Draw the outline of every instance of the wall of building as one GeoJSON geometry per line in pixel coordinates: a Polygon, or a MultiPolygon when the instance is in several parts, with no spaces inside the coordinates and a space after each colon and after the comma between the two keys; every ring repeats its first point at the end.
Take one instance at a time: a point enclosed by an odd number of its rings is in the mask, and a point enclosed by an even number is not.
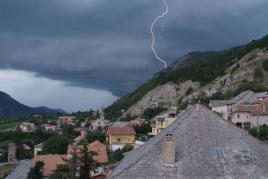
{"type": "Polygon", "coordinates": [[[237,124],[237,123],[241,123],[242,126],[240,127],[244,128],[244,123],[248,122],[250,123],[250,127],[254,126],[253,125],[253,119],[252,115],[248,112],[236,112],[232,114],[231,119],[232,123],[237,124]]]}
{"type": "Polygon", "coordinates": [[[261,126],[262,125],[268,125],[268,115],[262,115],[260,116],[256,117],[258,116],[254,116],[253,121],[253,126],[256,127],[257,125],[261,126]]]}
{"type": "Polygon", "coordinates": [[[135,135],[109,135],[109,144],[115,144],[119,143],[119,144],[134,143],[135,141],[135,135]]]}
{"type": "Polygon", "coordinates": [[[228,118],[229,113],[228,112],[228,107],[226,106],[221,106],[217,107],[213,107],[212,110],[212,111],[216,112],[223,115],[222,116],[222,117],[227,120],[228,118]]]}

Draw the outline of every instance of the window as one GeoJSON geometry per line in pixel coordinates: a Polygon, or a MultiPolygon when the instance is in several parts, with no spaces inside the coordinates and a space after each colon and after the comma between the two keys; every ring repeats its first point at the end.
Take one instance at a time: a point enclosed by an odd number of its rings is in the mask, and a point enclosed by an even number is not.
{"type": "Polygon", "coordinates": [[[224,157],[224,152],[223,148],[217,148],[216,151],[216,155],[219,159],[220,158],[224,157]]]}
{"type": "Polygon", "coordinates": [[[240,114],[237,114],[237,118],[240,118],[240,114]]]}
{"type": "Polygon", "coordinates": [[[250,122],[245,122],[244,125],[244,129],[250,129],[250,122]]]}

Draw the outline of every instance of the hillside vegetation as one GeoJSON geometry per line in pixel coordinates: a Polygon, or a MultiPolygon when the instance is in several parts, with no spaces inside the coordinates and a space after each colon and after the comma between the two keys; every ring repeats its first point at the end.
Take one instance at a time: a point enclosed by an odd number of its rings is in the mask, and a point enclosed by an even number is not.
{"type": "MultiPolygon", "coordinates": [[[[246,45],[215,53],[211,55],[203,55],[209,52],[203,52],[203,54],[199,51],[200,58],[188,66],[183,63],[179,62],[174,64],[169,68],[158,73],[151,79],[139,87],[134,91],[128,95],[123,97],[107,108],[105,110],[106,114],[108,118],[113,119],[120,117],[122,114],[122,110],[125,111],[129,109],[133,105],[143,98],[146,94],[158,86],[163,85],[168,83],[175,84],[181,84],[188,80],[199,83],[201,87],[212,82],[216,79],[225,75],[232,73],[239,68],[239,62],[243,57],[256,49],[262,49],[266,52],[268,49],[268,35],[261,39],[253,41],[246,45]],[[232,66],[232,71],[228,71],[232,66]],[[178,65],[178,63],[182,63],[178,65]]],[[[267,68],[268,70],[268,62],[264,62],[262,66],[256,67],[254,74],[255,81],[250,83],[241,84],[243,89],[254,88],[257,86],[261,87],[254,90],[264,90],[263,81],[255,78],[259,78],[267,68]]],[[[249,60],[256,58],[255,56],[250,56],[249,60]]],[[[188,56],[188,58],[191,58],[191,52],[188,56]]],[[[185,60],[187,63],[187,57],[185,60]]],[[[249,68],[254,68],[253,66],[249,68]]]]}

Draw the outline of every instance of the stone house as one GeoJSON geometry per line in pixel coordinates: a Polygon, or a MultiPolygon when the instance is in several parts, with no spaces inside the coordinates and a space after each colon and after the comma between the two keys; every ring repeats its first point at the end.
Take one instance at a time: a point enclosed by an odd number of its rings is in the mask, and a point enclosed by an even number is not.
{"type": "Polygon", "coordinates": [[[209,104],[209,108],[210,107],[212,111],[216,112],[222,115],[223,118],[227,120],[230,119],[232,113],[237,109],[238,105],[255,102],[256,98],[256,94],[249,90],[248,90],[241,93],[235,97],[229,100],[211,100],[209,104]]]}
{"type": "Polygon", "coordinates": [[[129,179],[144,178],[148,179],[173,178],[187,179],[192,178],[228,178],[232,179],[241,178],[268,178],[268,145],[258,140],[243,130],[237,127],[230,122],[225,120],[202,105],[194,105],[181,113],[175,121],[159,134],[151,139],[145,144],[137,149],[127,154],[119,163],[108,177],[111,179],[129,179]]]}
{"type": "Polygon", "coordinates": [[[231,116],[231,121],[236,125],[244,129],[248,129],[254,127],[264,125],[268,125],[268,98],[266,98],[259,101],[257,101],[257,103],[253,105],[242,105],[238,106],[237,110],[234,111],[231,116]]]}

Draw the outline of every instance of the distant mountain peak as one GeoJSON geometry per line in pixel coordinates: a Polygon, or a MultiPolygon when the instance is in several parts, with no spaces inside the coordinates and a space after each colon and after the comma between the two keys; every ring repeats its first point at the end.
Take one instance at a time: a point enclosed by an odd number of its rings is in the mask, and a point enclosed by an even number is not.
{"type": "Polygon", "coordinates": [[[0,117],[11,117],[26,116],[30,116],[36,114],[41,114],[39,115],[46,114],[44,115],[54,116],[58,114],[58,113],[62,113],[65,111],[61,110],[57,110],[48,108],[44,106],[38,107],[30,107],[23,104],[19,102],[13,98],[8,94],[2,91],[0,91],[0,117]]]}

